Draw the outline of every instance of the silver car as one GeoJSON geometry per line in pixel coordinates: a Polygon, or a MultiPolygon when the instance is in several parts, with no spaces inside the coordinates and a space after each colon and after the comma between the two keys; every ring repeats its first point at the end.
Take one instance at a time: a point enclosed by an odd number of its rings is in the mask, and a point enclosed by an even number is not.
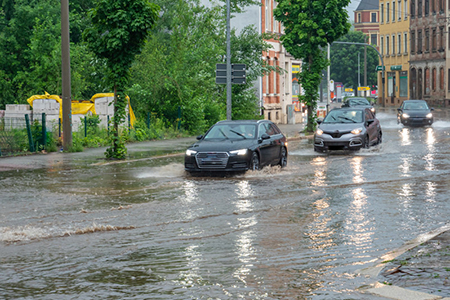
{"type": "Polygon", "coordinates": [[[379,121],[369,108],[361,107],[345,107],[331,110],[322,121],[318,121],[319,126],[314,135],[314,150],[318,152],[322,152],[330,150],[358,150],[362,148],[368,148],[372,145],[378,144],[382,142],[382,129],[379,121]]]}

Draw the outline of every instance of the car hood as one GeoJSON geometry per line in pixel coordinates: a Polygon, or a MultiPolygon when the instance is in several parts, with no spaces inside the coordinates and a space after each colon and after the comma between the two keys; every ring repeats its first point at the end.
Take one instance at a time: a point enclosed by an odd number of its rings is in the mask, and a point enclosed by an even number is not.
{"type": "Polygon", "coordinates": [[[188,148],[200,152],[221,152],[237,150],[242,149],[247,149],[258,144],[258,141],[255,139],[244,139],[240,140],[232,139],[217,139],[213,140],[202,140],[195,143],[188,148]]]}
{"type": "Polygon", "coordinates": [[[432,111],[430,110],[405,110],[404,108],[403,113],[407,113],[410,117],[424,117],[432,111]]]}
{"type": "Polygon", "coordinates": [[[319,128],[325,132],[333,132],[340,131],[338,132],[346,131],[350,131],[357,128],[364,128],[363,123],[324,123],[320,124],[319,128]]]}

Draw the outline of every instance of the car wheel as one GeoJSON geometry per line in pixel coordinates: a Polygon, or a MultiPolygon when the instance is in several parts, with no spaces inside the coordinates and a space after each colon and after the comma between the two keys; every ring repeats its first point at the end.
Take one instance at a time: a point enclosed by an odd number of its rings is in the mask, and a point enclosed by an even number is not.
{"type": "Polygon", "coordinates": [[[287,166],[287,151],[285,147],[282,147],[281,150],[280,160],[279,165],[283,168],[287,166]]]}
{"type": "Polygon", "coordinates": [[[317,152],[321,153],[324,151],[322,149],[315,147],[314,146],[314,151],[317,152]]]}
{"type": "Polygon", "coordinates": [[[254,152],[251,159],[251,166],[250,166],[252,171],[255,171],[260,169],[260,163],[258,155],[256,152],[254,152]]]}
{"type": "Polygon", "coordinates": [[[370,143],[369,136],[365,136],[367,137],[365,138],[363,144],[363,148],[368,149],[370,148],[370,143]]]}
{"type": "Polygon", "coordinates": [[[382,132],[380,131],[378,135],[377,144],[381,144],[382,142],[382,132]]]}

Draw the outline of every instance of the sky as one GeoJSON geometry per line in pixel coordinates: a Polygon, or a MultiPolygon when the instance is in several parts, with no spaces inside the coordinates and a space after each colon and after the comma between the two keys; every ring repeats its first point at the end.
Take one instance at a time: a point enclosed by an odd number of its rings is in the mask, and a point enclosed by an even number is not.
{"type": "Polygon", "coordinates": [[[356,10],[361,1],[362,0],[351,0],[351,2],[349,6],[347,7],[348,13],[350,20],[354,21],[354,10],[356,10]]]}

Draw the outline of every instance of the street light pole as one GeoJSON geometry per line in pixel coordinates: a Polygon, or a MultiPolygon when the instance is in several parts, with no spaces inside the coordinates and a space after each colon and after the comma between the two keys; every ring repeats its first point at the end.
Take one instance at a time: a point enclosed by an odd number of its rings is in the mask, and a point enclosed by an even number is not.
{"type": "Polygon", "coordinates": [[[227,120],[231,120],[232,118],[232,102],[231,95],[232,91],[231,86],[231,57],[230,36],[230,0],[227,0],[227,4],[226,37],[226,74],[227,72],[226,80],[227,102],[227,120]]]}
{"type": "Polygon", "coordinates": [[[63,134],[63,149],[68,150],[72,145],[72,123],[71,100],[71,85],[70,62],[70,49],[69,26],[69,4],[68,0],[61,0],[61,40],[62,62],[62,112],[63,134]]]}

